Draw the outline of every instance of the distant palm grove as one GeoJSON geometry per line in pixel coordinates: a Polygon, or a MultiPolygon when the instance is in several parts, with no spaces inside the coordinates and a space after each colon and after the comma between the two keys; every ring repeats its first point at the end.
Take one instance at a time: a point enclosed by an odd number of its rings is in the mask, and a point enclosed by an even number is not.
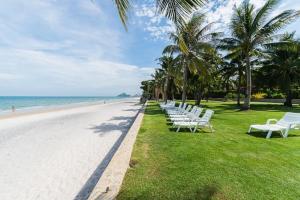
{"type": "MultiPolygon", "coordinates": [[[[168,0],[156,0],[157,9],[159,13],[163,14],[169,19],[173,21],[176,27],[176,31],[170,34],[171,44],[165,47],[158,61],[161,67],[154,72],[152,80],[146,80],[142,82],[143,100],[157,98],[161,98],[165,101],[169,99],[181,98],[184,103],[187,98],[196,100],[197,106],[205,98],[236,99],[241,108],[246,110],[250,108],[251,99],[271,98],[276,99],[285,99],[284,105],[292,107],[292,98],[300,98],[300,40],[295,37],[295,33],[282,33],[284,27],[298,18],[300,14],[298,10],[286,10],[273,16],[272,12],[280,0],[269,0],[259,8],[255,8],[253,4],[246,0],[239,5],[234,7],[229,29],[230,33],[226,34],[214,30],[214,23],[207,23],[205,14],[201,13],[201,7],[208,1],[204,0],[182,0],[178,1],[168,0]]],[[[127,12],[130,6],[130,0],[115,0],[121,20],[126,28],[127,12]]]]}

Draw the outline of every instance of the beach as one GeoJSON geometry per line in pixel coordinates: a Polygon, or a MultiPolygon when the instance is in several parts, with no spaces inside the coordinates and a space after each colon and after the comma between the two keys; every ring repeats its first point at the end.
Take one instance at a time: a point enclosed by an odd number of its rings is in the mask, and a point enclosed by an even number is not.
{"type": "Polygon", "coordinates": [[[138,103],[138,99],[128,99],[123,101],[104,104],[97,104],[74,107],[63,108],[40,112],[29,113],[1,118],[0,123],[0,200],[23,199],[56,200],[80,199],[92,188],[95,181],[97,180],[124,136],[127,132],[141,106],[138,103]]]}

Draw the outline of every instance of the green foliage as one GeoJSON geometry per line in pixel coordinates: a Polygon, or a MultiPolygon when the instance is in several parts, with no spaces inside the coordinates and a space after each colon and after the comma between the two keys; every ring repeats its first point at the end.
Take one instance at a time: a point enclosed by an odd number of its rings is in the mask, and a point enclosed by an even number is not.
{"type": "Polygon", "coordinates": [[[284,99],[286,97],[283,93],[279,92],[274,92],[276,93],[272,93],[271,98],[276,99],[284,99]]]}
{"type": "MultiPolygon", "coordinates": [[[[179,25],[183,24],[184,21],[189,15],[190,14],[196,10],[201,6],[203,6],[206,1],[207,0],[175,0],[177,1],[171,0],[154,0],[152,1],[156,3],[158,14],[162,14],[172,21],[176,24],[179,25]]],[[[126,26],[128,18],[128,14],[127,14],[130,8],[131,8],[132,0],[113,0],[118,10],[119,16],[122,22],[126,29],[126,26]]]]}
{"type": "MultiPolygon", "coordinates": [[[[232,92],[230,92],[226,94],[225,99],[236,99],[237,98],[237,94],[232,92]]],[[[245,98],[245,95],[244,94],[240,94],[240,98],[243,98],[241,99],[245,98]]]]}
{"type": "Polygon", "coordinates": [[[292,10],[286,10],[280,13],[272,18],[269,16],[272,11],[279,2],[278,0],[267,0],[265,4],[261,7],[259,9],[255,9],[255,6],[248,1],[243,1],[240,6],[236,7],[235,5],[231,21],[230,27],[231,31],[231,37],[222,39],[219,47],[230,52],[228,56],[232,59],[240,59],[244,61],[246,68],[246,85],[247,83],[246,91],[245,108],[248,109],[250,108],[250,100],[251,96],[252,84],[251,78],[252,76],[251,63],[256,58],[262,54],[261,50],[264,44],[273,41],[275,36],[276,32],[300,16],[300,11],[292,10]]]}

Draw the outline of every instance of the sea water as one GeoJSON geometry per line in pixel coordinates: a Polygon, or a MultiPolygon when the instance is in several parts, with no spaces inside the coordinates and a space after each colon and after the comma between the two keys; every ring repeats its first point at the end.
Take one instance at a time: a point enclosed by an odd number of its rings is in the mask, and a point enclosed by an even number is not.
{"type": "Polygon", "coordinates": [[[5,112],[12,111],[13,108],[18,111],[18,110],[31,109],[35,109],[49,107],[60,106],[72,104],[90,103],[94,102],[95,103],[99,102],[103,103],[120,100],[121,99],[125,99],[121,97],[110,97],[106,96],[98,97],[76,97],[72,96],[64,97],[58,97],[50,96],[52,97],[40,96],[0,96],[0,113],[5,112]]]}

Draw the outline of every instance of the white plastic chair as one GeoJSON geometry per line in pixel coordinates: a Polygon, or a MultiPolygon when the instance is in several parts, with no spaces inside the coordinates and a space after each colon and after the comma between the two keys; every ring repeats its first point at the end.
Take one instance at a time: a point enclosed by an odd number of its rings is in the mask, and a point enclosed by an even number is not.
{"type": "Polygon", "coordinates": [[[196,131],[198,127],[207,127],[209,128],[211,132],[213,132],[213,128],[210,122],[210,120],[214,113],[214,111],[212,110],[207,109],[204,115],[200,118],[195,118],[190,121],[182,121],[174,122],[174,127],[177,127],[176,133],[177,131],[178,133],[181,128],[189,128],[191,132],[195,132],[196,131]]]}
{"type": "Polygon", "coordinates": [[[260,131],[268,132],[266,137],[267,139],[271,137],[273,131],[280,131],[281,134],[283,138],[287,138],[290,129],[295,129],[300,126],[300,113],[296,113],[288,112],[278,121],[277,119],[268,119],[266,123],[267,124],[258,124],[250,125],[248,132],[250,134],[252,129],[262,130],[260,131]],[[271,123],[274,122],[276,123],[271,123]]]}

